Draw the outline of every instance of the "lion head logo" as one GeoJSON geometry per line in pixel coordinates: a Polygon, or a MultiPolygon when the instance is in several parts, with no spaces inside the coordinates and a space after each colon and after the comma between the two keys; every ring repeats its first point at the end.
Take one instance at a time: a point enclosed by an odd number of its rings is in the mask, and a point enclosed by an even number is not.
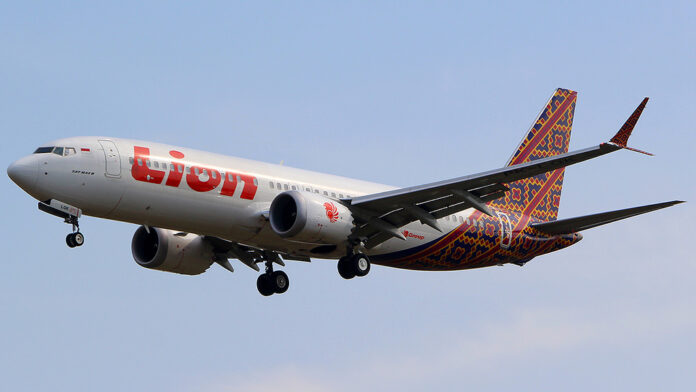
{"type": "Polygon", "coordinates": [[[337,222],[339,215],[338,211],[334,203],[330,202],[325,202],[324,205],[326,212],[327,217],[331,223],[337,222]]]}

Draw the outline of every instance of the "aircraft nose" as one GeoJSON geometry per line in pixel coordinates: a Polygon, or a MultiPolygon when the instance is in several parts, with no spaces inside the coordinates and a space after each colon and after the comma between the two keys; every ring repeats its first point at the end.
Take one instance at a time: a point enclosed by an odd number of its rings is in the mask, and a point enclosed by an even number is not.
{"type": "Polygon", "coordinates": [[[29,190],[36,184],[38,176],[38,162],[31,156],[27,156],[12,163],[7,170],[8,175],[12,180],[14,182],[24,190],[29,190]]]}

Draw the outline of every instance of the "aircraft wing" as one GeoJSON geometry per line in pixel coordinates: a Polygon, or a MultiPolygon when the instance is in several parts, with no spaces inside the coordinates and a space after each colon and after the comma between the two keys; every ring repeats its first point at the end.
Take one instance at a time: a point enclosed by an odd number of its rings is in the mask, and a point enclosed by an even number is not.
{"type": "Polygon", "coordinates": [[[674,201],[666,202],[643,206],[601,213],[543,223],[532,224],[531,226],[545,233],[553,235],[573,233],[610,223],[656,210],[669,207],[684,201],[674,201]]]}
{"type": "Polygon", "coordinates": [[[626,143],[648,99],[646,97],[610,142],[604,143],[597,146],[476,174],[423,185],[410,187],[342,200],[351,211],[356,221],[356,226],[349,239],[363,242],[366,248],[372,248],[391,238],[405,239],[399,228],[411,222],[419,221],[441,231],[436,219],[470,208],[474,208],[489,215],[493,215],[485,203],[502,197],[508,189],[505,184],[568,166],[622,149],[628,149],[641,152],[627,147],[626,143]]]}
{"type": "Polygon", "coordinates": [[[287,260],[304,261],[309,262],[311,258],[274,252],[230,241],[218,237],[206,236],[203,238],[210,243],[213,247],[215,255],[215,262],[231,272],[233,272],[233,268],[229,262],[229,258],[237,259],[244,264],[257,271],[261,270],[257,264],[266,260],[274,262],[280,265],[284,265],[283,259],[287,260]]]}

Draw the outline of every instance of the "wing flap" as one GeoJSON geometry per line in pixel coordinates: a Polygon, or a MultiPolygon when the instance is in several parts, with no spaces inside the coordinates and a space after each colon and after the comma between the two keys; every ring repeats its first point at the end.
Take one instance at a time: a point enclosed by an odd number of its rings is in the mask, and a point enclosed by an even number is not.
{"type": "Polygon", "coordinates": [[[675,205],[684,201],[675,201],[666,202],[613,211],[548,222],[533,224],[531,226],[536,229],[548,234],[554,235],[567,234],[581,231],[617,221],[675,205]]]}

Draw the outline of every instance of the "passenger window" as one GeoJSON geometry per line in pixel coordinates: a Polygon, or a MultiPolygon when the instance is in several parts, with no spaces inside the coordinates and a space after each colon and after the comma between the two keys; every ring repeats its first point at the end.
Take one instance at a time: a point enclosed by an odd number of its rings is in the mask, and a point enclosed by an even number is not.
{"type": "Polygon", "coordinates": [[[199,169],[200,168],[195,168],[194,171],[196,176],[198,176],[200,174],[199,169]]]}
{"type": "Polygon", "coordinates": [[[156,160],[154,163],[154,167],[157,168],[159,168],[159,164],[156,160]]]}
{"type": "Polygon", "coordinates": [[[463,223],[463,219],[460,215],[459,217],[459,222],[462,223],[463,223]]]}
{"type": "Polygon", "coordinates": [[[143,163],[141,158],[138,158],[137,160],[138,166],[143,166],[143,163]]]}
{"type": "Polygon", "coordinates": [[[184,166],[178,166],[178,171],[179,173],[183,173],[184,169],[184,166]]]}
{"type": "Polygon", "coordinates": [[[174,171],[174,164],[172,163],[169,164],[169,169],[170,171],[174,171]]]}
{"type": "Polygon", "coordinates": [[[325,191],[322,193],[326,196],[328,196],[328,192],[326,191],[325,191]]]}
{"type": "Polygon", "coordinates": [[[151,161],[148,159],[146,159],[146,165],[147,167],[151,167],[151,161]]]}
{"type": "Polygon", "coordinates": [[[284,184],[283,187],[284,190],[288,190],[289,189],[288,184],[284,184]]]}
{"type": "Polygon", "coordinates": [[[445,216],[445,220],[449,221],[449,216],[445,216]]]}
{"type": "Polygon", "coordinates": [[[53,149],[53,153],[57,155],[62,156],[63,154],[63,147],[56,147],[53,149]]]}
{"type": "MultiPolygon", "coordinates": [[[[282,187],[280,183],[276,183],[277,187],[277,189],[281,190],[282,188],[282,187]]],[[[287,190],[287,185],[286,188],[287,190]]]]}
{"type": "Polygon", "coordinates": [[[269,182],[270,189],[274,189],[275,188],[275,184],[273,182],[269,182]]]}
{"type": "Polygon", "coordinates": [[[190,167],[186,167],[186,173],[188,176],[191,172],[191,168],[190,167]]]}
{"type": "Polygon", "coordinates": [[[134,158],[133,157],[129,157],[129,162],[132,166],[134,162],[134,158]]]}
{"type": "Polygon", "coordinates": [[[339,198],[343,199],[343,194],[339,194],[339,198]]]}
{"type": "Polygon", "coordinates": [[[217,179],[217,171],[213,170],[211,170],[211,175],[213,179],[217,179]]]}
{"type": "Polygon", "coordinates": [[[331,196],[335,198],[336,198],[336,193],[335,192],[331,192],[331,196]]]}
{"type": "Polygon", "coordinates": [[[297,187],[294,185],[291,186],[292,190],[297,190],[297,187]]]}
{"type": "Polygon", "coordinates": [[[258,182],[257,178],[253,178],[253,182],[254,186],[257,186],[258,188],[258,182]]]}

